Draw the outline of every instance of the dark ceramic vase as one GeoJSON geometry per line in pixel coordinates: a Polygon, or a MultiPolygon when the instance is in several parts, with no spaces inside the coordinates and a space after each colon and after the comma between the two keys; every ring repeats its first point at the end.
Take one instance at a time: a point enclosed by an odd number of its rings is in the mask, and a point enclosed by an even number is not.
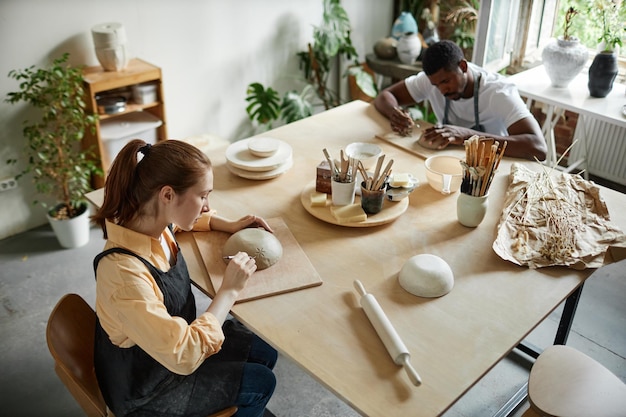
{"type": "Polygon", "coordinates": [[[591,96],[602,98],[607,96],[612,89],[614,81],[618,72],[617,57],[616,52],[599,52],[594,58],[589,70],[589,76],[588,87],[591,96]]]}

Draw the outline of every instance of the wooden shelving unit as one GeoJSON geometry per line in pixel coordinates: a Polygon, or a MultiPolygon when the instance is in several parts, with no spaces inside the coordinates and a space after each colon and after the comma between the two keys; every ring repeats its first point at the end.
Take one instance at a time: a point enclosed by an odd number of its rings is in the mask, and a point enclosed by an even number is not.
{"type": "MultiPolygon", "coordinates": [[[[167,128],[161,69],[145,61],[136,58],[131,60],[126,69],[119,71],[106,71],[100,66],[86,67],[83,71],[85,86],[87,106],[88,111],[99,116],[94,133],[88,132],[83,141],[83,148],[92,148],[96,158],[102,169],[106,173],[111,163],[106,156],[101,135],[100,121],[121,116],[133,112],[144,111],[152,114],[162,121],[161,126],[157,128],[157,141],[167,140],[167,128]],[[114,90],[148,82],[156,83],[157,95],[157,102],[142,104],[127,103],[125,111],[114,114],[98,114],[98,108],[96,101],[96,96],[114,90]]],[[[94,187],[101,187],[104,182],[104,178],[94,178],[94,187]]]]}

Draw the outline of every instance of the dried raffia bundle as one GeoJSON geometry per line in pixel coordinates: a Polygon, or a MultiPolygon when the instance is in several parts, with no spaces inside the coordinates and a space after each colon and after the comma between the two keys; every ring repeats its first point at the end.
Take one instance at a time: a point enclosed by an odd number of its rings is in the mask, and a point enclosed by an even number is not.
{"type": "Polygon", "coordinates": [[[603,265],[606,252],[611,247],[626,247],[626,235],[615,225],[611,223],[607,207],[599,194],[599,188],[579,176],[555,171],[542,167],[541,172],[534,172],[520,164],[514,163],[511,169],[511,183],[506,195],[503,213],[498,226],[498,233],[493,245],[494,251],[504,259],[520,265],[526,265],[532,268],[560,265],[579,269],[599,267],[603,265]]]}
{"type": "Polygon", "coordinates": [[[465,161],[461,161],[464,173],[460,191],[465,194],[478,197],[486,195],[500,163],[507,145],[507,141],[500,149],[499,142],[486,138],[475,135],[464,141],[466,156],[465,161]]]}

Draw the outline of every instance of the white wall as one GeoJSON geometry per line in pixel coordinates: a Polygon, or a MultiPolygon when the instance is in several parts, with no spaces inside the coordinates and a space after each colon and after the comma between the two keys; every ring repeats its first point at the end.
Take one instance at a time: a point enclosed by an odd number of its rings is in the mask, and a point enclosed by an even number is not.
{"type": "MultiPolygon", "coordinates": [[[[20,157],[24,142],[20,125],[29,113],[24,106],[10,105],[4,101],[8,92],[18,90],[16,81],[7,77],[9,70],[43,65],[65,52],[70,52],[72,65],[98,65],[89,29],[94,25],[107,22],[118,22],[123,24],[127,32],[131,54],[161,67],[163,72],[169,138],[179,138],[208,133],[233,141],[251,135],[251,129],[245,110],[245,93],[247,85],[256,81],[272,86],[281,92],[300,87],[296,53],[306,49],[306,43],[312,40],[312,25],[320,25],[322,17],[322,0],[241,0],[235,1],[213,0],[0,0],[0,168],[0,179],[15,176],[20,168],[5,163],[7,159],[20,157]]],[[[392,20],[393,0],[343,0],[342,4],[348,13],[353,26],[352,39],[361,59],[370,52],[376,40],[388,35],[392,20]]],[[[43,210],[31,203],[35,198],[33,185],[24,179],[16,190],[0,192],[0,239],[46,223],[43,210]]]]}

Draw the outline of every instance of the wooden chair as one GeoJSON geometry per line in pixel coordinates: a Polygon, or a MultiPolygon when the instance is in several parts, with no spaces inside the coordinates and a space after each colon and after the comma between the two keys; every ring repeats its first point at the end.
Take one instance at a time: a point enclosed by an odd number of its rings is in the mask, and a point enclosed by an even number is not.
{"type": "MultiPolygon", "coordinates": [[[[53,310],[49,318],[46,331],[46,335],[48,346],[55,363],[55,371],[61,380],[84,411],[88,417],[114,417],[112,412],[107,408],[99,388],[95,374],[93,358],[96,315],[92,308],[77,294],[67,294],[62,297],[53,310]]],[[[230,417],[236,413],[238,407],[232,407],[213,414],[207,417],[230,417]]]]}
{"type": "Polygon", "coordinates": [[[599,363],[582,353],[570,347],[561,345],[555,345],[546,349],[537,359],[531,370],[528,385],[528,395],[530,407],[523,417],[545,416],[572,417],[622,417],[626,415],[626,385],[620,379],[599,363]]]}

